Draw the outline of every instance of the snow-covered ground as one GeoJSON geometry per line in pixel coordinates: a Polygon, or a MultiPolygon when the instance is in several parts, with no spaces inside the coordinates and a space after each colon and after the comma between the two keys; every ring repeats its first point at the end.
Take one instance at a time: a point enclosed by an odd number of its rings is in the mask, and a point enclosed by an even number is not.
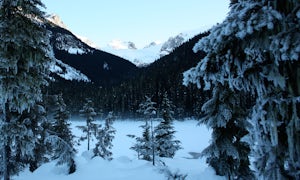
{"type": "MultiPolygon", "coordinates": [[[[179,150],[173,159],[161,159],[165,164],[166,166],[159,165],[155,166],[152,166],[151,162],[140,160],[138,160],[136,152],[129,148],[134,144],[134,140],[126,136],[129,134],[140,136],[142,130],[139,126],[145,123],[141,121],[125,120],[116,120],[113,125],[116,130],[115,138],[113,142],[114,146],[112,150],[114,159],[111,161],[106,161],[97,157],[90,160],[90,154],[92,153],[86,151],[87,147],[86,141],[80,144],[82,145],[76,146],[78,151],[76,159],[77,171],[71,175],[67,175],[67,168],[64,166],[56,166],[54,161],[43,165],[32,174],[28,169],[21,173],[16,177],[12,178],[16,180],[89,180],[97,180],[101,179],[106,180],[142,180],[160,180],[167,179],[164,169],[168,169],[173,173],[178,172],[181,174],[188,174],[186,179],[191,180],[203,179],[208,180],[226,179],[223,177],[216,176],[214,170],[207,165],[204,158],[197,158],[197,153],[201,152],[209,143],[211,132],[204,126],[198,126],[196,120],[179,121],[175,121],[176,138],[181,141],[183,149],[179,150]]],[[[85,121],[78,119],[72,121],[72,130],[77,137],[81,136],[81,131],[75,126],[85,125],[85,121]]],[[[93,140],[91,148],[95,143],[93,140]]],[[[103,123],[102,121],[98,121],[98,123],[103,123]]]]}

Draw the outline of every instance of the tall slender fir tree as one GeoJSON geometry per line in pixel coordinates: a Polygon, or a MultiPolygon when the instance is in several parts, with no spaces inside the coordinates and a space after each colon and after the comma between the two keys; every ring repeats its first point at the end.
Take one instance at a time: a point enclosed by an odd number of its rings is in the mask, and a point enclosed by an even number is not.
{"type": "Polygon", "coordinates": [[[113,117],[113,112],[109,112],[109,113],[106,119],[105,120],[105,124],[103,129],[101,128],[98,129],[96,138],[98,142],[97,142],[95,147],[94,150],[94,156],[99,156],[107,160],[112,160],[112,154],[111,150],[113,146],[112,142],[114,138],[114,135],[116,131],[113,127],[113,122],[115,119],[114,115],[113,117]]]}
{"type": "Polygon", "coordinates": [[[164,93],[163,99],[160,108],[160,114],[162,117],[160,124],[156,126],[154,131],[155,137],[156,151],[158,155],[158,156],[162,157],[173,158],[177,150],[181,149],[180,142],[179,140],[174,140],[175,136],[174,135],[176,131],[174,130],[173,121],[173,115],[174,113],[173,108],[174,108],[172,103],[168,98],[167,93],[164,93]]]}
{"type": "Polygon", "coordinates": [[[90,142],[92,139],[92,137],[96,137],[97,129],[98,129],[98,125],[94,123],[95,119],[94,118],[97,114],[95,111],[93,101],[89,99],[86,99],[86,102],[83,107],[80,111],[80,115],[86,118],[86,126],[76,126],[80,129],[86,134],[80,138],[80,142],[81,141],[87,140],[87,149],[89,152],[90,148],[90,142]]]}
{"type": "Polygon", "coordinates": [[[58,160],[58,164],[67,164],[69,169],[69,174],[74,173],[76,169],[76,165],[74,159],[76,152],[75,148],[74,147],[74,136],[71,131],[70,126],[71,125],[68,121],[70,115],[66,108],[66,104],[65,104],[63,99],[62,94],[60,94],[55,96],[55,104],[54,121],[52,125],[52,130],[58,138],[56,139],[60,140],[56,143],[55,143],[53,148],[54,152],[54,158],[58,160]],[[57,144],[61,143],[61,145],[57,144]]]}
{"type": "Polygon", "coordinates": [[[142,137],[137,137],[136,139],[137,143],[130,149],[132,149],[138,152],[139,156],[142,159],[149,161],[152,161],[153,165],[155,165],[156,147],[155,141],[154,139],[153,120],[153,116],[155,116],[157,112],[156,107],[153,107],[157,104],[156,103],[152,101],[150,97],[146,96],[146,98],[145,102],[144,102],[139,105],[139,109],[138,112],[142,114],[145,121],[145,124],[141,126],[143,129],[142,137]],[[150,120],[150,125],[149,123],[150,120]]]}

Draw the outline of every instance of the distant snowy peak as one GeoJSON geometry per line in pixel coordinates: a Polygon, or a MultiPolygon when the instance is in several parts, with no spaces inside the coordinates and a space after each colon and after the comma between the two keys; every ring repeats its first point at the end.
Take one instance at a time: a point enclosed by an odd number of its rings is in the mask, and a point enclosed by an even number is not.
{"type": "MultiPolygon", "coordinates": [[[[55,44],[58,49],[67,51],[68,52],[71,54],[82,54],[87,53],[92,51],[90,50],[88,50],[81,45],[80,46],[81,43],[75,38],[77,38],[84,43],[93,48],[98,49],[100,48],[94,43],[92,41],[85,37],[74,34],[72,35],[67,35],[58,33],[54,36],[56,36],[56,41],[57,43],[55,44]]],[[[55,14],[51,14],[46,17],[47,20],[54,25],[67,30],[69,31],[67,27],[63,22],[59,16],[55,14]]]]}
{"type": "Polygon", "coordinates": [[[184,43],[188,41],[188,40],[201,33],[201,31],[199,30],[192,30],[194,31],[189,31],[182,33],[181,33],[174,37],[171,37],[164,43],[163,44],[160,51],[160,55],[161,57],[169,54],[176,48],[180,46],[184,43]]]}
{"type": "Polygon", "coordinates": [[[181,45],[198,34],[199,34],[203,31],[197,30],[193,30],[195,31],[190,31],[182,33],[179,34],[173,37],[170,37],[166,42],[162,43],[157,41],[158,42],[152,42],[148,45],[141,49],[137,49],[134,44],[134,43],[126,41],[116,40],[111,41],[107,47],[104,47],[100,49],[102,50],[128,60],[133,63],[137,66],[139,67],[148,65],[152,63],[158,59],[166,55],[170,54],[173,50],[181,45]]]}
{"type": "Polygon", "coordinates": [[[104,47],[100,49],[102,50],[128,60],[134,64],[139,67],[148,65],[149,64],[160,58],[159,54],[161,47],[161,45],[157,45],[153,46],[150,46],[146,48],[140,49],[131,49],[127,48],[121,49],[117,49],[110,46],[104,47]]]}
{"type": "Polygon", "coordinates": [[[110,42],[109,42],[108,46],[112,48],[117,50],[126,49],[137,49],[135,44],[133,42],[129,41],[113,40],[110,42]]]}
{"type": "Polygon", "coordinates": [[[178,47],[184,43],[187,39],[185,34],[181,33],[180,34],[174,37],[170,37],[162,46],[160,51],[160,55],[162,56],[167,55],[173,51],[176,47],[178,47]]]}
{"type": "Polygon", "coordinates": [[[52,15],[48,15],[46,18],[47,20],[56,25],[65,29],[69,29],[67,27],[63,22],[59,16],[55,14],[50,14],[52,15]]]}
{"type": "Polygon", "coordinates": [[[144,47],[145,48],[143,49],[152,47],[162,44],[160,41],[154,41],[156,42],[152,42],[144,47]]]}

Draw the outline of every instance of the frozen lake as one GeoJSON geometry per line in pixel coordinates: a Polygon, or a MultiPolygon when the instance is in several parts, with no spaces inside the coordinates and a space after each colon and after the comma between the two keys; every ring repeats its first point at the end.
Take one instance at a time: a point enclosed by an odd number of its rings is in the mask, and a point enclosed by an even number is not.
{"type": "MultiPolygon", "coordinates": [[[[78,151],[76,159],[77,170],[74,174],[68,175],[66,173],[67,171],[65,166],[55,166],[55,162],[51,162],[44,165],[33,173],[31,173],[27,170],[21,173],[18,177],[13,178],[17,180],[49,180],[57,179],[55,180],[81,180],[116,179],[147,180],[166,179],[166,175],[160,171],[167,168],[171,170],[171,172],[178,172],[182,174],[188,174],[187,179],[193,180],[200,179],[214,179],[223,179],[223,178],[216,176],[214,171],[205,163],[205,158],[198,158],[197,156],[209,143],[211,132],[204,126],[198,126],[196,120],[174,121],[174,125],[176,132],[176,139],[181,141],[182,149],[178,151],[173,159],[161,159],[165,164],[167,166],[152,166],[151,162],[140,160],[138,160],[136,152],[129,148],[135,143],[134,139],[127,136],[129,134],[139,136],[141,136],[142,129],[140,126],[145,122],[127,119],[125,120],[116,120],[113,125],[116,130],[115,138],[113,141],[113,161],[106,161],[98,157],[91,159],[89,157],[92,152],[87,152],[87,142],[83,142],[79,145],[75,146],[78,151]]],[[[86,124],[84,119],[75,118],[71,122],[72,133],[78,138],[82,133],[76,126],[81,126],[86,124]]],[[[94,148],[95,141],[92,141],[91,145],[91,149],[94,148]]],[[[96,121],[97,124],[103,124],[105,121],[96,121]]],[[[159,122],[153,122],[154,127],[159,122]]]]}

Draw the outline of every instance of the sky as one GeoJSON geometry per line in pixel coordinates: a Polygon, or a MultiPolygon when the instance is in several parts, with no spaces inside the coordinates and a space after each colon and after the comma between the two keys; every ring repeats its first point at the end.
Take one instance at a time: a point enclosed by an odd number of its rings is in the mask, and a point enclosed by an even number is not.
{"type": "Polygon", "coordinates": [[[229,0],[179,0],[42,0],[46,7],[46,11],[49,15],[53,13],[59,15],[64,23],[74,34],[86,37],[94,42],[100,47],[106,46],[111,40],[131,41],[135,43],[137,47],[143,47],[155,41],[166,41],[169,37],[174,36],[182,32],[207,29],[218,23],[222,22],[225,18],[228,12],[229,0]]]}

